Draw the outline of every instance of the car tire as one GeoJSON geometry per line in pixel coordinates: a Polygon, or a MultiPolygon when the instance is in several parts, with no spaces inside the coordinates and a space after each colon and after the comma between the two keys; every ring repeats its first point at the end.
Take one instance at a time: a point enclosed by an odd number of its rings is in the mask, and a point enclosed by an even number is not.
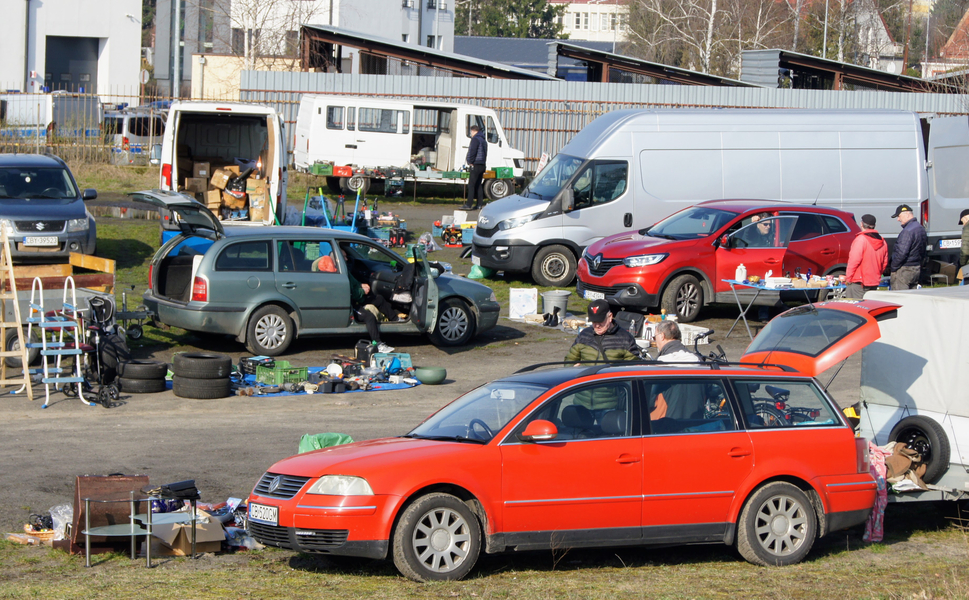
{"type": "Polygon", "coordinates": [[[465,302],[456,298],[447,298],[439,305],[437,321],[433,332],[430,337],[433,344],[439,347],[465,346],[475,334],[475,322],[473,313],[465,302]]]}
{"type": "Polygon", "coordinates": [[[514,186],[511,179],[490,179],[485,180],[484,189],[486,195],[489,200],[494,201],[510,195],[514,192],[514,186]]]}
{"type": "Polygon", "coordinates": [[[196,352],[177,353],[173,358],[172,371],[175,376],[197,379],[219,379],[228,377],[231,373],[231,358],[224,354],[196,352]]]}
{"type": "Polygon", "coordinates": [[[698,279],[692,275],[685,274],[674,278],[664,291],[661,302],[661,308],[665,310],[667,314],[675,314],[679,322],[688,323],[696,319],[703,305],[704,300],[702,287],[698,279]]]}
{"type": "Polygon", "coordinates": [[[169,365],[166,363],[154,361],[130,360],[122,363],[119,367],[118,371],[120,377],[129,379],[140,380],[148,380],[163,379],[167,376],[169,365]]]}
{"type": "MultiPolygon", "coordinates": [[[[4,347],[5,351],[19,351],[20,347],[19,337],[15,328],[11,327],[6,330],[4,347]]],[[[40,356],[40,348],[27,347],[27,356],[28,364],[34,364],[40,356]]],[[[18,369],[22,369],[22,360],[18,357],[9,356],[5,358],[5,363],[7,367],[18,369]]],[[[24,337],[28,345],[34,343],[40,343],[40,338],[37,330],[32,329],[28,338],[27,331],[24,332],[24,337]]]]}
{"type": "Polygon", "coordinates": [[[158,393],[166,390],[167,381],[163,378],[159,379],[141,379],[120,377],[119,382],[120,390],[127,393],[158,393]]]}
{"type": "Polygon", "coordinates": [[[173,391],[175,396],[183,398],[194,399],[216,399],[230,396],[230,389],[231,383],[229,378],[213,379],[203,379],[184,377],[176,375],[173,379],[173,391]]]}
{"type": "Polygon", "coordinates": [[[562,245],[551,245],[540,249],[533,260],[531,273],[534,281],[540,285],[548,287],[566,287],[575,279],[577,261],[570,249],[562,245]]]}
{"type": "Polygon", "coordinates": [[[418,582],[459,580],[466,576],[474,566],[481,549],[481,528],[477,518],[467,505],[455,496],[441,493],[433,493],[421,497],[405,508],[394,530],[392,545],[394,562],[399,571],[406,577],[418,582]]]}
{"type": "Polygon", "coordinates": [[[343,190],[341,186],[341,178],[337,177],[326,177],[327,186],[330,192],[336,195],[340,195],[343,194],[343,190]]]}
{"type": "Polygon", "coordinates": [[[763,566],[786,566],[798,563],[807,556],[817,536],[818,527],[817,518],[813,505],[805,492],[792,484],[785,482],[772,482],[756,490],[746,503],[737,526],[738,533],[736,545],[740,554],[750,563],[763,566]]]}
{"type": "Polygon", "coordinates": [[[286,312],[281,307],[274,305],[266,305],[256,310],[250,318],[247,329],[246,346],[255,355],[277,356],[286,351],[294,337],[294,324],[286,312]]]}
{"type": "Polygon", "coordinates": [[[931,418],[917,415],[904,418],[893,427],[889,437],[890,441],[905,443],[908,447],[918,451],[926,465],[926,470],[922,478],[925,483],[933,483],[939,480],[948,469],[951,455],[950,443],[944,430],[938,422],[931,418]]]}
{"type": "Polygon", "coordinates": [[[361,175],[355,175],[348,177],[340,178],[340,185],[342,190],[346,193],[356,195],[359,189],[360,196],[364,196],[368,193],[370,186],[370,180],[368,177],[361,175]]]}

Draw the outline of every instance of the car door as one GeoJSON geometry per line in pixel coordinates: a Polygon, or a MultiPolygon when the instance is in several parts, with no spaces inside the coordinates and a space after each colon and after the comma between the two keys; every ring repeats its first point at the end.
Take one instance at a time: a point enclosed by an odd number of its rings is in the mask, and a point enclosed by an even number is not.
{"type": "Polygon", "coordinates": [[[644,421],[643,453],[645,458],[643,481],[643,540],[648,543],[721,541],[727,529],[729,510],[734,497],[754,467],[753,447],[749,435],[742,430],[722,380],[691,377],[662,377],[641,381],[644,421]]]}
{"type": "Polygon", "coordinates": [[[506,544],[518,539],[556,544],[628,542],[639,540],[642,485],[642,442],[640,438],[632,380],[611,380],[573,387],[545,402],[516,427],[515,433],[520,433],[534,420],[545,420],[555,424],[558,430],[555,439],[538,442],[519,442],[514,433],[501,444],[503,517],[506,544]]]}
{"type": "Polygon", "coordinates": [[[782,276],[786,251],[797,217],[793,216],[782,216],[765,218],[758,222],[748,224],[716,241],[717,247],[715,253],[716,269],[715,288],[717,292],[729,292],[730,286],[723,281],[735,279],[737,267],[744,264],[748,277],[754,275],[764,278],[768,271],[772,271],[774,276],[782,276]],[[765,226],[769,229],[765,234],[761,231],[765,226]]]}
{"type": "Polygon", "coordinates": [[[825,229],[822,215],[811,213],[797,213],[798,220],[793,230],[790,242],[785,255],[783,271],[793,273],[797,270],[805,274],[809,273],[819,275],[826,273],[827,267],[835,265],[840,254],[840,245],[837,236],[829,234],[825,229]]]}
{"type": "Polygon", "coordinates": [[[299,315],[300,331],[305,332],[315,329],[345,327],[350,320],[350,293],[349,280],[345,271],[341,272],[333,244],[327,239],[322,239],[318,236],[308,236],[303,238],[275,239],[276,253],[275,285],[278,292],[289,299],[296,308],[299,315]],[[322,257],[330,257],[328,264],[336,271],[320,270],[319,262],[322,257]]]}
{"type": "Polygon", "coordinates": [[[415,268],[415,280],[412,312],[415,323],[421,331],[428,334],[433,333],[437,322],[439,307],[439,290],[435,280],[435,275],[426,258],[426,253],[417,246],[411,248],[411,256],[414,260],[415,268]]]}

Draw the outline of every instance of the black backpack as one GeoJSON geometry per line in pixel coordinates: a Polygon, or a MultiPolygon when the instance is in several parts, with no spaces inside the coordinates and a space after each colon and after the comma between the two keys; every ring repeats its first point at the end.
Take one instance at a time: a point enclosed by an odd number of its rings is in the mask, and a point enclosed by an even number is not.
{"type": "Polygon", "coordinates": [[[626,330],[635,338],[641,337],[645,320],[645,315],[624,310],[615,314],[614,318],[620,328],[626,330]]]}

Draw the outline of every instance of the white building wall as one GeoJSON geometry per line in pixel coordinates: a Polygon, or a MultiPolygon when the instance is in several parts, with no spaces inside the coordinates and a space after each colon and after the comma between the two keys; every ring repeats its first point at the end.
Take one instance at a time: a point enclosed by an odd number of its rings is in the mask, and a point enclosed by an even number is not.
{"type": "Polygon", "coordinates": [[[1,3],[6,27],[0,40],[0,85],[4,89],[23,90],[25,73],[24,52],[25,12],[29,6],[29,17],[26,71],[35,71],[38,75],[28,80],[26,92],[39,92],[43,88],[46,63],[47,36],[98,38],[98,93],[104,101],[116,101],[109,97],[112,93],[137,95],[139,86],[142,0],[5,0],[1,3]]]}
{"type": "Polygon", "coordinates": [[[563,27],[563,34],[568,34],[568,39],[574,40],[608,42],[620,43],[626,41],[624,24],[628,22],[628,6],[625,0],[552,0],[551,4],[555,6],[566,5],[567,9],[565,15],[558,21],[563,27]]]}

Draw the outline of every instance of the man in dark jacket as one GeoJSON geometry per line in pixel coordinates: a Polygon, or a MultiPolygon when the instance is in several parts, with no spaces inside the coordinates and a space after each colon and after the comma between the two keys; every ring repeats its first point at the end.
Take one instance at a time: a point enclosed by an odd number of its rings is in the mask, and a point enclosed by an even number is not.
{"type": "Polygon", "coordinates": [[[919,284],[922,263],[926,255],[927,235],[924,229],[914,216],[912,208],[907,203],[898,206],[892,217],[897,219],[902,224],[902,229],[896,238],[891,261],[891,290],[914,289],[919,284]]]}
{"type": "Polygon", "coordinates": [[[856,236],[852,243],[849,254],[846,277],[846,297],[850,299],[863,299],[865,291],[875,290],[880,282],[881,276],[888,264],[887,245],[875,228],[877,219],[872,215],[866,214],[861,217],[861,230],[856,236]]]}
{"type": "Polygon", "coordinates": [[[959,224],[963,226],[961,240],[960,267],[969,264],[969,209],[964,209],[960,215],[959,224]]]}
{"type": "Polygon", "coordinates": [[[468,198],[462,209],[467,210],[477,210],[483,206],[484,198],[484,184],[483,175],[486,169],[488,146],[484,133],[478,125],[472,125],[470,129],[472,136],[467,155],[466,161],[470,168],[469,180],[467,188],[468,198]]]}
{"type": "Polygon", "coordinates": [[[641,351],[633,336],[614,321],[608,302],[604,300],[595,300],[589,305],[587,314],[592,326],[584,329],[580,332],[570,349],[565,360],[568,365],[582,361],[600,361],[607,362],[633,360],[638,360],[642,358],[641,351]]]}

